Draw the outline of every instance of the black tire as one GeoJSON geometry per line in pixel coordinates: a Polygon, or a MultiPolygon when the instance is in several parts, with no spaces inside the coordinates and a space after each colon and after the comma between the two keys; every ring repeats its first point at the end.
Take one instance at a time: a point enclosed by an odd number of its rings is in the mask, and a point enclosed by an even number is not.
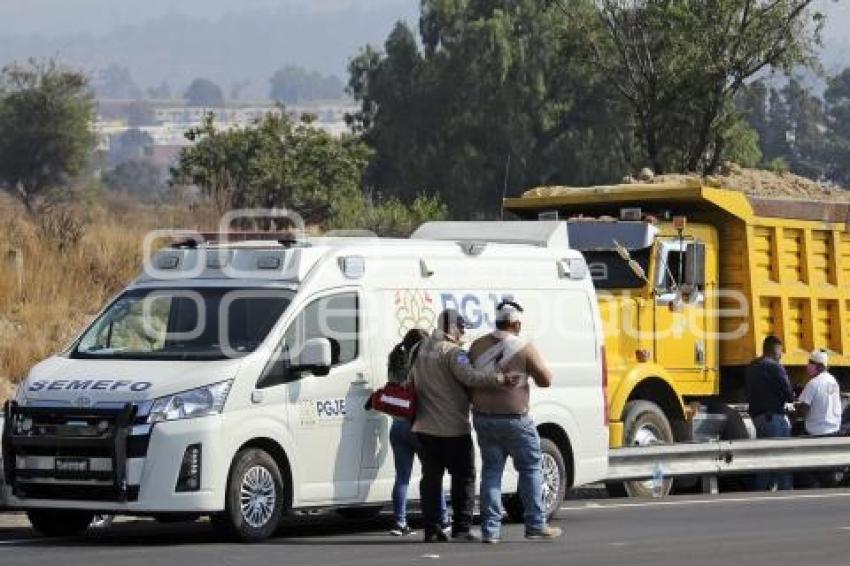
{"type": "MultiPolygon", "coordinates": [[[[624,409],[624,446],[641,446],[655,444],[669,444],[674,442],[674,436],[670,422],[659,406],[652,402],[639,400],[627,403],[624,409]]],[[[623,493],[630,497],[653,497],[653,491],[650,481],[632,481],[623,483],[623,493]]],[[[665,478],[662,483],[661,496],[669,495],[673,485],[673,478],[665,478]]],[[[609,486],[609,493],[613,490],[609,486]]]]}
{"type": "Polygon", "coordinates": [[[41,535],[47,537],[63,537],[76,536],[84,533],[92,522],[95,514],[93,512],[61,510],[33,510],[26,513],[33,528],[41,535]]]}
{"type": "Polygon", "coordinates": [[[228,479],[225,498],[225,511],[211,517],[214,527],[225,536],[244,542],[256,542],[269,538],[277,530],[284,512],[284,504],[289,486],[285,486],[277,463],[268,453],[260,449],[249,448],[238,452],[234,459],[228,479]],[[257,489],[258,496],[266,499],[265,511],[254,515],[246,515],[250,510],[243,511],[241,494],[243,483],[247,485],[252,484],[262,487],[257,489]]]}
{"type": "Polygon", "coordinates": [[[340,508],[336,509],[336,513],[341,517],[347,520],[358,521],[367,521],[377,518],[383,510],[383,505],[373,505],[371,506],[340,508]]]}
{"type": "Polygon", "coordinates": [[[201,514],[187,513],[165,513],[154,515],[153,517],[155,521],[161,524],[170,524],[194,522],[200,518],[201,514]]]}
{"type": "MultiPolygon", "coordinates": [[[[564,456],[555,442],[547,438],[540,438],[543,459],[544,477],[544,500],[547,505],[546,513],[548,520],[552,520],[560,509],[561,504],[565,500],[568,481],[568,474],[564,456]],[[554,485],[558,485],[555,491],[550,487],[554,485]],[[553,496],[548,495],[554,491],[553,496]]],[[[524,508],[521,498],[518,493],[503,496],[503,505],[510,521],[518,523],[524,522],[524,508]]]]}

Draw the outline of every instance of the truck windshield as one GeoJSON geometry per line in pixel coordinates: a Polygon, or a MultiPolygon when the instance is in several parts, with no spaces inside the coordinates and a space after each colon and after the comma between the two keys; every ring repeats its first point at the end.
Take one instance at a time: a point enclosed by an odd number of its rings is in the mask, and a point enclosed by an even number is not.
{"type": "Polygon", "coordinates": [[[218,359],[240,357],[255,350],[263,341],[291,301],[292,291],[278,289],[267,289],[198,288],[192,289],[151,289],[127,291],[111,304],[81,337],[72,353],[72,357],[106,359],[218,359]]]}
{"type": "MultiPolygon", "coordinates": [[[[634,289],[644,287],[646,282],[633,273],[627,262],[623,260],[615,250],[594,250],[592,251],[583,251],[591,275],[596,288],[609,290],[620,289],[634,289]]],[[[652,247],[630,250],[631,258],[638,262],[647,274],[652,247]]]]}

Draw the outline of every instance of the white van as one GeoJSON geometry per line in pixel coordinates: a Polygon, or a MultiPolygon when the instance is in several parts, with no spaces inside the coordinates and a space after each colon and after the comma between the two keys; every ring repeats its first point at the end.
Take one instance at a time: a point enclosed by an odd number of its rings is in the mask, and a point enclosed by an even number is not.
{"type": "MultiPolygon", "coordinates": [[[[386,382],[386,356],[408,329],[430,328],[441,309],[454,306],[467,318],[470,338],[492,330],[495,304],[509,296],[525,307],[524,333],[534,341],[555,372],[553,388],[532,390],[532,412],[544,440],[548,506],[556,512],[567,486],[599,481],[607,472],[607,432],[603,341],[593,286],[581,254],[568,248],[564,222],[436,223],[423,226],[413,239],[323,238],[284,241],[184,242],[158,251],[144,273],[113,300],[67,350],[36,365],[5,410],[3,457],[10,507],[27,511],[32,524],[44,535],[68,535],[84,531],[95,513],[151,515],[165,521],[206,515],[244,541],[257,540],[273,535],[283,514],[294,509],[337,507],[351,516],[374,512],[391,499],[394,470],[388,442],[389,417],[363,409],[370,392],[386,382]]],[[[516,478],[506,473],[506,491],[515,491],[516,478]]],[[[419,497],[415,476],[410,497],[419,497]]]]}

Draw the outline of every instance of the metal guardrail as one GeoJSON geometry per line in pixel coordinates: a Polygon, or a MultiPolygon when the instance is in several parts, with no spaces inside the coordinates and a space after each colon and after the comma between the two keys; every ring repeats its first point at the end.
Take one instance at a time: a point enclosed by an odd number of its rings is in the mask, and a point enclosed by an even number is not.
{"type": "MultiPolygon", "coordinates": [[[[801,471],[823,469],[850,468],[850,437],[826,437],[822,438],[801,437],[800,438],[718,441],[610,449],[607,482],[646,480],[652,478],[656,468],[659,463],[665,477],[704,477],[774,471],[801,471]]],[[[0,509],[5,508],[7,493],[2,472],[2,458],[0,458],[0,509]]],[[[4,418],[0,413],[0,432],[3,428],[4,418]]]]}
{"type": "Polygon", "coordinates": [[[608,481],[648,480],[652,478],[656,466],[660,464],[665,477],[713,476],[774,471],[801,471],[850,467],[850,437],[797,438],[721,441],[713,441],[701,443],[688,443],[612,449],[609,454],[608,481]]]}

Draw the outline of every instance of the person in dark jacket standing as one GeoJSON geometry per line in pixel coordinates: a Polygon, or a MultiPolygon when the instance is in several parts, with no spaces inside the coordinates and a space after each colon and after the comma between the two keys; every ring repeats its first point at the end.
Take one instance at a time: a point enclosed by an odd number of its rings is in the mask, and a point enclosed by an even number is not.
{"type": "Polygon", "coordinates": [[[466,327],[465,321],[456,310],[447,309],[437,317],[437,329],[420,343],[412,371],[417,399],[416,413],[413,428],[419,442],[422,473],[420,492],[425,532],[425,542],[443,542],[449,539],[440,527],[439,504],[444,473],[448,471],[451,476],[452,538],[457,541],[472,542],[479,540],[471,531],[474,504],[475,476],[474,446],[471,434],[469,387],[484,387],[515,386],[518,380],[505,375],[498,369],[491,371],[479,371],[472,366],[467,353],[459,346],[466,327]]]}
{"type": "MultiPolygon", "coordinates": [[[[780,362],[782,355],[782,343],[776,336],[768,335],[763,341],[762,356],[753,360],[746,370],[746,386],[749,405],[749,412],[755,426],[758,438],[775,438],[790,437],[791,425],[786,414],[786,407],[794,402],[794,394],[787,372],[780,362]]],[[[757,476],[756,485],[757,489],[769,489],[774,483],[779,490],[790,490],[793,486],[792,474],[786,473],[767,473],[757,476]]]]}
{"type": "MultiPolygon", "coordinates": [[[[389,439],[393,455],[396,474],[392,493],[394,524],[389,534],[396,536],[405,536],[413,533],[407,521],[407,494],[415,456],[420,450],[417,438],[413,432],[411,423],[405,419],[394,416],[390,430],[389,439]]],[[[419,343],[429,335],[422,329],[412,329],[406,333],[403,339],[391,352],[388,359],[388,381],[401,385],[410,385],[410,374],[419,343]]],[[[439,509],[443,530],[448,528],[448,520],[445,498],[441,490],[439,509]]]]}

